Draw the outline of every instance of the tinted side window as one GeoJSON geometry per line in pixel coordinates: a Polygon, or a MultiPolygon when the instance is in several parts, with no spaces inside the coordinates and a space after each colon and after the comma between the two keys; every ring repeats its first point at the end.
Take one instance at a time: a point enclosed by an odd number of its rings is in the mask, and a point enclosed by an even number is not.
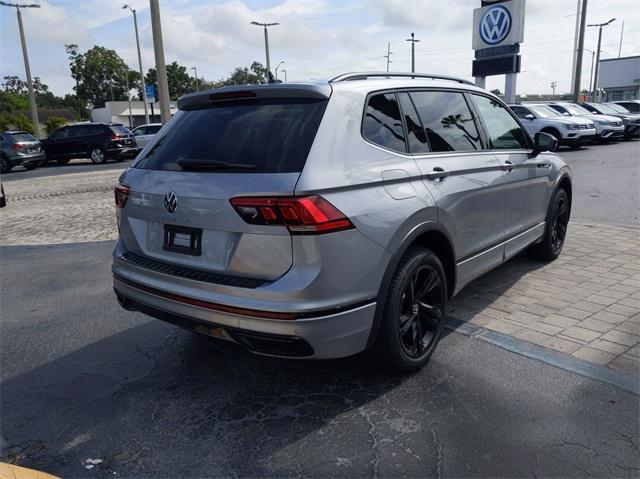
{"type": "Polygon", "coordinates": [[[476,95],[472,95],[479,114],[482,119],[490,138],[493,149],[527,149],[529,147],[526,135],[524,131],[508,111],[499,103],[493,99],[487,97],[476,95]]]}
{"type": "Polygon", "coordinates": [[[469,108],[462,94],[457,92],[419,91],[410,93],[419,114],[431,147],[431,151],[460,151],[481,150],[481,145],[479,135],[469,108]]]}
{"type": "Polygon", "coordinates": [[[59,130],[52,136],[57,140],[67,138],[69,134],[70,129],[68,128],[64,128],[59,130]]]}
{"type": "Polygon", "coordinates": [[[394,93],[387,93],[370,96],[365,115],[362,131],[364,137],[371,142],[389,149],[401,152],[406,152],[405,140],[399,107],[394,93]]]}
{"type": "Polygon", "coordinates": [[[516,115],[519,118],[523,118],[527,115],[532,113],[530,111],[523,107],[514,106],[510,108],[516,115]]]}
{"type": "Polygon", "coordinates": [[[412,101],[408,93],[398,93],[399,98],[407,129],[407,138],[409,145],[409,151],[412,153],[422,153],[430,151],[429,146],[424,128],[416,111],[412,101]]]}
{"type": "Polygon", "coordinates": [[[80,132],[81,127],[72,127],[68,129],[68,132],[67,137],[69,138],[73,138],[81,136],[81,130],[80,132]]]}
{"type": "Polygon", "coordinates": [[[161,126],[159,125],[154,125],[146,127],[146,134],[154,134],[158,132],[161,128],[161,126]]]}

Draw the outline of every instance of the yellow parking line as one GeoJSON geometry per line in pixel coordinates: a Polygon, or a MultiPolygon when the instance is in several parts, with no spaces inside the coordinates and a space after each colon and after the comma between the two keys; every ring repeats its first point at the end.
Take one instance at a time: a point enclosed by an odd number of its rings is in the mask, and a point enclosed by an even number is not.
{"type": "Polygon", "coordinates": [[[58,477],[42,472],[22,467],[0,462],[0,479],[59,479],[58,477]]]}

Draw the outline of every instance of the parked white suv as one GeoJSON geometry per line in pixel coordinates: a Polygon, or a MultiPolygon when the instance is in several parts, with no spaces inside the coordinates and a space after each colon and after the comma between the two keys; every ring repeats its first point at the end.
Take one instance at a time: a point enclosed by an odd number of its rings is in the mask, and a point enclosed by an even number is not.
{"type": "Polygon", "coordinates": [[[617,138],[623,138],[625,131],[625,127],[622,121],[616,117],[607,115],[595,114],[575,103],[563,102],[556,102],[549,104],[551,108],[568,117],[576,117],[593,121],[596,128],[596,138],[602,142],[617,138]]]}
{"type": "Polygon", "coordinates": [[[530,104],[524,105],[508,105],[511,109],[522,122],[526,129],[532,136],[539,132],[545,132],[555,137],[559,145],[565,145],[575,148],[585,144],[591,143],[596,137],[596,128],[592,121],[578,117],[572,117],[562,116],[560,113],[546,105],[530,104]]]}

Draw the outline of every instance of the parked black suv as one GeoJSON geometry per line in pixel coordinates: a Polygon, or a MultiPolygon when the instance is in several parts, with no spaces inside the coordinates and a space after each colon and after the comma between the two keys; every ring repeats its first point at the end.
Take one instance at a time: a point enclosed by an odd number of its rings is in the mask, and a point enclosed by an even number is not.
{"type": "Polygon", "coordinates": [[[139,149],[130,130],[121,124],[86,123],[61,127],[46,139],[41,141],[47,156],[47,160],[55,160],[60,164],[64,164],[74,158],[88,158],[94,163],[105,163],[109,157],[119,161],[133,157],[138,153],[139,149]]]}

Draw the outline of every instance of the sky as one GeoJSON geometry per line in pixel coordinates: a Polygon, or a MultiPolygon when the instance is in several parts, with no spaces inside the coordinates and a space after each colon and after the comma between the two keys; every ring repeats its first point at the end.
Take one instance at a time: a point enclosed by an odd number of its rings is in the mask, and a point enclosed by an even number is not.
{"type": "MultiPolygon", "coordinates": [[[[265,63],[263,30],[249,22],[280,22],[269,33],[272,69],[282,60],[289,80],[329,79],[338,74],[353,71],[386,70],[387,43],[391,42],[391,71],[410,71],[411,45],[405,41],[413,31],[420,42],[416,44],[416,71],[470,77],[473,52],[471,48],[473,10],[481,5],[479,0],[160,0],[160,5],[166,64],[175,61],[190,68],[196,66],[199,76],[211,81],[226,77],[238,66],[248,66],[255,60],[265,63]]],[[[32,0],[42,8],[25,9],[23,15],[32,73],[59,95],[72,92],[74,82],[70,75],[64,44],[77,43],[83,52],[95,45],[114,49],[132,69],[138,70],[132,13],[121,8],[124,0],[32,0]]],[[[521,94],[551,93],[550,82],[557,81],[556,93],[570,92],[573,41],[576,16],[576,0],[526,0],[525,35],[521,48],[523,72],[518,76],[517,92],[521,94]]],[[[621,56],[640,55],[640,0],[588,0],[587,23],[601,23],[615,17],[616,21],[603,30],[602,58],[617,57],[624,20],[621,56]]],[[[0,6],[0,77],[15,75],[25,78],[15,9],[0,6]]],[[[125,0],[137,12],[144,69],[155,66],[148,0],[125,0]]],[[[584,47],[595,51],[597,44],[597,28],[587,28],[584,47]]],[[[588,88],[592,54],[586,51],[583,67],[583,88],[588,88]]],[[[504,90],[504,75],[487,78],[487,88],[504,90]]]]}

